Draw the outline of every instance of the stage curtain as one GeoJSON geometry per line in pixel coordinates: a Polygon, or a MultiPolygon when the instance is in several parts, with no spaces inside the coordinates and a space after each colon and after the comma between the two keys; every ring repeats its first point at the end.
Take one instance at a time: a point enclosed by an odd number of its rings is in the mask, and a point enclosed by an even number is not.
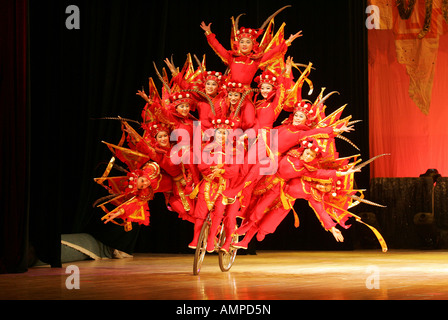
{"type": "Polygon", "coordinates": [[[446,104],[448,97],[448,78],[445,73],[448,68],[448,43],[447,24],[442,15],[441,1],[433,1],[432,18],[429,32],[421,39],[417,37],[423,28],[426,14],[425,0],[418,0],[409,20],[401,20],[394,0],[373,0],[369,2],[380,7],[381,30],[371,29],[368,34],[369,60],[369,115],[370,155],[388,153],[392,155],[377,161],[371,168],[371,177],[417,177],[431,167],[436,169],[444,176],[448,175],[448,127],[447,123],[448,111],[446,104]]]}
{"type": "Polygon", "coordinates": [[[5,1],[2,5],[0,11],[0,142],[1,157],[0,162],[0,273],[10,273],[23,272],[27,270],[27,248],[28,238],[27,234],[28,220],[28,157],[27,153],[29,140],[27,127],[28,119],[27,80],[27,0],[18,0],[16,1],[5,1]]]}

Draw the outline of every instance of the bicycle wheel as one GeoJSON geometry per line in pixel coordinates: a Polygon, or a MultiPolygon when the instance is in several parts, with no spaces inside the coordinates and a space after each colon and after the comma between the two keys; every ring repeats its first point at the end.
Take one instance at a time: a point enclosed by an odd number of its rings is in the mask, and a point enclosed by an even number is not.
{"type": "Polygon", "coordinates": [[[201,231],[196,249],[195,251],[193,267],[193,274],[197,276],[200,272],[203,261],[206,253],[207,242],[210,226],[210,222],[209,224],[208,219],[206,220],[205,220],[203,225],[201,231]]]}
{"type": "MultiPolygon", "coordinates": [[[[226,272],[230,270],[233,265],[234,262],[237,254],[237,249],[232,246],[230,246],[230,248],[228,252],[223,251],[219,250],[219,265],[222,272],[226,272]]],[[[221,248],[224,243],[226,239],[225,231],[224,230],[224,226],[222,226],[219,243],[221,248]]],[[[238,242],[238,237],[235,233],[233,236],[233,241],[234,243],[238,242]]]]}

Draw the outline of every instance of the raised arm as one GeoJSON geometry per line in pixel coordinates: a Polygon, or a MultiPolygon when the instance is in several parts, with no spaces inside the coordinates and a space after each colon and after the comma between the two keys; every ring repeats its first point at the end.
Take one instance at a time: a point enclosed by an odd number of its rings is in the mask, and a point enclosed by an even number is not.
{"type": "Polygon", "coordinates": [[[203,21],[200,26],[202,30],[204,30],[208,42],[211,47],[226,65],[228,65],[231,57],[231,55],[228,50],[223,47],[216,38],[216,35],[212,33],[211,28],[211,24],[210,22],[207,26],[203,21]]]}

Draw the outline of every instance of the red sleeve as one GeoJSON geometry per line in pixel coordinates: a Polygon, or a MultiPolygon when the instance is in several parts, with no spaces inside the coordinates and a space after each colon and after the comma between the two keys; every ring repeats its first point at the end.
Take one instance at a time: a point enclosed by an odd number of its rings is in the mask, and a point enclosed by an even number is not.
{"type": "Polygon", "coordinates": [[[302,132],[298,135],[301,136],[301,140],[302,139],[306,137],[310,137],[314,136],[325,135],[324,139],[325,138],[328,138],[333,137],[333,129],[332,127],[328,127],[326,128],[320,128],[312,129],[305,131],[302,132]]]}
{"type": "Polygon", "coordinates": [[[244,106],[241,111],[242,111],[241,117],[243,126],[243,130],[246,130],[250,128],[254,127],[255,123],[256,116],[255,112],[255,108],[252,102],[251,102],[247,100],[244,102],[244,106]]]}
{"type": "Polygon", "coordinates": [[[228,65],[231,59],[231,52],[230,52],[222,46],[216,38],[216,34],[210,33],[211,34],[207,35],[207,40],[209,44],[211,47],[215,52],[222,60],[226,65],[228,65]]]}
{"type": "Polygon", "coordinates": [[[288,45],[287,47],[286,42],[282,42],[281,44],[269,50],[265,53],[261,59],[260,64],[265,64],[265,63],[279,55],[283,55],[286,53],[288,45]]]}

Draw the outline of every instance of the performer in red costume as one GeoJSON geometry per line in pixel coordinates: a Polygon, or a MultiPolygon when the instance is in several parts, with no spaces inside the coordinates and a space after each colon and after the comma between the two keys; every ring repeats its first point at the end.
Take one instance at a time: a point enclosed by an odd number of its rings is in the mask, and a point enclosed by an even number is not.
{"type": "MultiPolygon", "coordinates": [[[[151,122],[155,121],[171,126],[173,132],[170,136],[170,140],[176,142],[174,146],[170,149],[170,161],[176,165],[183,164],[191,174],[192,181],[196,186],[200,181],[200,174],[196,167],[193,157],[192,147],[194,134],[200,134],[200,128],[195,127],[196,120],[190,113],[190,109],[194,108],[195,102],[191,93],[179,91],[176,93],[170,93],[168,101],[163,101],[156,92],[152,80],[150,80],[150,99],[143,90],[138,90],[137,95],[141,96],[147,103],[143,110],[142,115],[144,122],[151,122]]],[[[149,140],[154,139],[149,136],[149,140]]]]}
{"type": "Polygon", "coordinates": [[[199,66],[197,72],[192,72],[193,68],[190,53],[184,67],[181,72],[178,72],[172,62],[167,59],[165,61],[173,76],[171,82],[176,84],[183,90],[190,91],[191,94],[196,103],[195,103],[198,113],[198,117],[201,122],[202,132],[213,127],[210,121],[211,108],[210,103],[210,99],[215,105],[215,113],[219,116],[224,116],[217,105],[217,99],[220,99],[219,95],[222,83],[224,79],[221,72],[213,71],[207,71],[205,63],[205,55],[201,64],[198,60],[199,66]]]}
{"type": "MultiPolygon", "coordinates": [[[[255,111],[253,103],[249,100],[248,95],[251,93],[243,84],[229,81],[222,86],[222,93],[215,105],[216,114],[219,115],[221,113],[225,118],[233,119],[238,122],[241,129],[246,130],[254,126],[256,118],[255,111]]],[[[213,114],[211,114],[212,118],[213,114]]]]}
{"type": "Polygon", "coordinates": [[[227,119],[216,118],[213,122],[215,129],[214,141],[204,146],[202,153],[202,162],[197,166],[202,174],[203,179],[195,191],[198,192],[197,200],[195,206],[195,210],[193,215],[196,220],[194,230],[194,236],[192,241],[189,246],[191,248],[196,248],[202,225],[210,212],[212,215],[212,221],[207,248],[208,251],[214,251],[214,237],[223,217],[227,200],[222,194],[225,189],[232,184],[231,181],[240,174],[240,167],[234,164],[235,151],[231,144],[226,143],[228,132],[226,131],[237,127],[237,122],[227,119]]]}
{"type": "MultiPolygon", "coordinates": [[[[281,160],[277,174],[273,176],[267,176],[260,181],[254,191],[255,195],[261,196],[254,198],[248,208],[248,216],[243,225],[237,230],[237,234],[241,235],[246,234],[245,239],[234,245],[236,248],[246,248],[249,242],[262,226],[265,234],[270,230],[275,230],[276,227],[284,217],[285,213],[289,212],[292,208],[290,200],[286,196],[286,189],[291,180],[300,178],[305,176],[320,180],[327,180],[330,184],[337,181],[337,178],[357,172],[349,168],[347,171],[327,170],[319,169],[317,163],[318,159],[322,157],[323,150],[316,139],[308,140],[298,149],[292,150],[281,160]],[[272,206],[278,206],[280,201],[285,211],[277,212],[267,216],[266,221],[262,221],[266,213],[272,210],[272,206]]],[[[338,240],[340,231],[334,228],[335,224],[321,207],[321,203],[315,203],[315,199],[308,199],[319,209],[318,213],[327,224],[326,226],[332,231],[338,240]]]]}
{"type": "Polygon", "coordinates": [[[121,139],[119,145],[115,145],[105,142],[114,155],[101,178],[96,178],[95,181],[107,189],[111,195],[96,201],[106,214],[102,219],[107,223],[111,221],[117,224],[124,226],[126,231],[132,230],[132,222],[136,222],[144,225],[149,225],[149,219],[150,215],[149,211],[148,202],[153,199],[155,193],[160,192],[169,192],[172,188],[172,179],[167,175],[162,173],[158,164],[150,161],[149,156],[128,148],[123,147],[124,139],[121,139]],[[109,177],[110,172],[114,166],[116,157],[127,166],[127,176],[109,177]],[[123,219],[123,223],[119,224],[113,220],[117,218],[123,219]],[[109,204],[116,207],[111,211],[105,206],[109,204]]]}
{"type": "MultiPolygon", "coordinates": [[[[295,39],[301,36],[301,31],[291,36],[286,41],[281,37],[274,37],[275,40],[271,43],[272,38],[271,29],[272,23],[275,16],[286,6],[278,11],[272,16],[258,29],[241,27],[240,29],[238,25],[240,15],[233,24],[232,37],[232,50],[227,50],[221,45],[211,30],[211,22],[207,25],[203,21],[200,26],[204,31],[209,44],[215,52],[228,67],[230,71],[229,76],[233,82],[240,83],[249,90],[251,84],[258,69],[270,63],[272,60],[284,55],[287,49],[295,39]],[[260,44],[256,39],[265,32],[264,42],[260,44]],[[266,32],[264,29],[268,24],[266,32]]],[[[279,30],[283,33],[284,24],[279,30]]]]}
{"type": "Polygon", "coordinates": [[[194,223],[194,219],[192,219],[190,214],[194,209],[194,201],[187,196],[191,192],[192,186],[192,179],[190,171],[186,169],[183,163],[177,164],[173,163],[171,155],[172,146],[169,139],[171,131],[170,125],[156,121],[154,116],[153,121],[144,123],[142,127],[144,128],[146,134],[144,139],[125,122],[126,131],[132,136],[137,150],[147,155],[154,161],[160,165],[161,169],[171,177],[173,181],[173,185],[172,189],[164,194],[167,205],[170,210],[178,213],[179,217],[183,219],[194,223]]]}

